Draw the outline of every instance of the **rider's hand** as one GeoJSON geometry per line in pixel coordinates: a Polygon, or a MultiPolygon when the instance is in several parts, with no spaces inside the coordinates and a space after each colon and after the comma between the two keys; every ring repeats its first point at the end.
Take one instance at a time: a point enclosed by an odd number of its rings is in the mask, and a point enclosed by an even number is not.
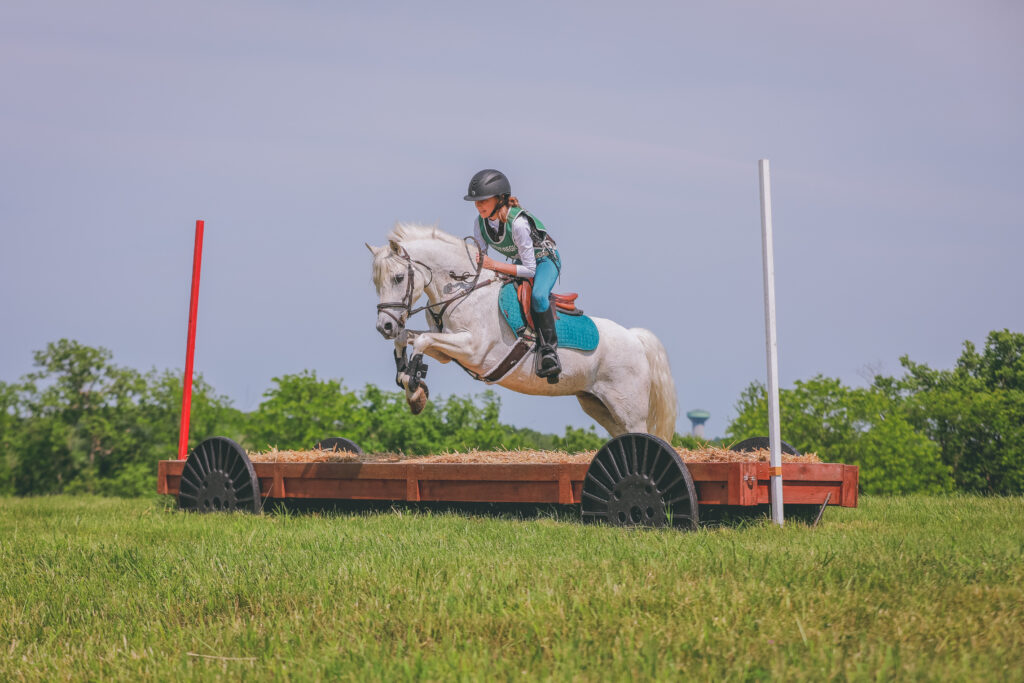
{"type": "Polygon", "coordinates": [[[515,277],[517,273],[517,267],[513,264],[498,262],[485,255],[482,264],[482,268],[488,269],[496,272],[515,277]]]}

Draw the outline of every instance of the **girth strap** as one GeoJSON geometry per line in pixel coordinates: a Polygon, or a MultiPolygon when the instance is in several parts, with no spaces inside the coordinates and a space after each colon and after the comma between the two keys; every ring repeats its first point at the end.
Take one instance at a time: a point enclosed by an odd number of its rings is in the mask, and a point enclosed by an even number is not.
{"type": "Polygon", "coordinates": [[[519,363],[533,348],[533,338],[520,337],[506,356],[488,373],[481,375],[467,368],[456,360],[456,363],[474,379],[490,383],[498,382],[516,367],[519,363]]]}
{"type": "Polygon", "coordinates": [[[482,378],[484,382],[493,383],[499,381],[513,369],[515,368],[522,359],[530,350],[532,343],[521,336],[509,353],[494,369],[482,378]]]}

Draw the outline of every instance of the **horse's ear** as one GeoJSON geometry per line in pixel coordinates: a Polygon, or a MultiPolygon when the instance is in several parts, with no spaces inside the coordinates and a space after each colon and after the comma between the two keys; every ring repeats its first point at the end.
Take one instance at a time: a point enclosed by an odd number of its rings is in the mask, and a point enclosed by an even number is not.
{"type": "Polygon", "coordinates": [[[379,251],[383,249],[383,247],[374,247],[364,242],[364,244],[373,255],[376,256],[379,251]]]}
{"type": "Polygon", "coordinates": [[[396,254],[401,254],[401,247],[397,241],[393,239],[389,239],[389,246],[392,252],[396,254]]]}

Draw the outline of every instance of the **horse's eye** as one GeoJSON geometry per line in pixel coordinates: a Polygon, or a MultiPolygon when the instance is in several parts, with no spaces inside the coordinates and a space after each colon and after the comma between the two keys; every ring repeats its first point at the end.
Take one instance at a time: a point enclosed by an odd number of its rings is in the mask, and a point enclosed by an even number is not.
{"type": "Polygon", "coordinates": [[[394,282],[397,284],[401,284],[404,280],[405,275],[403,274],[399,274],[394,277],[394,282]]]}

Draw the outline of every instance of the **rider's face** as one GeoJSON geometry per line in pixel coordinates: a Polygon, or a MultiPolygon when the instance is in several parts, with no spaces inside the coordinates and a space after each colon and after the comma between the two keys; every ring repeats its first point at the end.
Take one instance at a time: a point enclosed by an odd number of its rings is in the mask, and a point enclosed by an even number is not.
{"type": "Polygon", "coordinates": [[[497,197],[493,197],[475,201],[475,206],[482,217],[487,218],[492,214],[498,202],[497,197]]]}

